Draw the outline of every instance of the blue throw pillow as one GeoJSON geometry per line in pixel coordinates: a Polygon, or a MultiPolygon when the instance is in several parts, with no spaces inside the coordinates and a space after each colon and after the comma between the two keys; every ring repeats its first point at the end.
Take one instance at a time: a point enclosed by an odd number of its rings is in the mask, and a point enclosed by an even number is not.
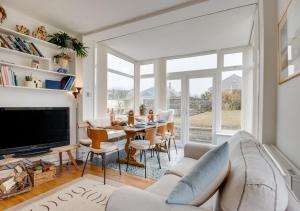
{"type": "Polygon", "coordinates": [[[230,168],[229,155],[229,146],[226,141],[225,143],[212,149],[209,151],[199,159],[193,169],[179,181],[167,198],[166,202],[170,204],[181,204],[199,206],[208,200],[218,189],[226,177],[228,173],[230,168]]]}

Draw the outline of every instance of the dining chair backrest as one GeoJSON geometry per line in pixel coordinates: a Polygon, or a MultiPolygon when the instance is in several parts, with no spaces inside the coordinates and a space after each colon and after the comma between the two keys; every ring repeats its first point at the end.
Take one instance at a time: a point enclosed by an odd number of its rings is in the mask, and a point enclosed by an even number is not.
{"type": "Polygon", "coordinates": [[[161,125],[159,125],[157,129],[157,134],[162,137],[162,140],[166,140],[166,136],[165,135],[167,131],[167,125],[165,124],[161,125]]]}
{"type": "Polygon", "coordinates": [[[100,149],[101,143],[102,142],[104,142],[108,140],[108,134],[106,130],[105,129],[101,129],[89,128],[87,130],[88,137],[92,140],[92,144],[91,147],[95,149],[100,149]]]}
{"type": "Polygon", "coordinates": [[[175,126],[175,123],[173,122],[168,122],[167,125],[167,129],[171,135],[172,136],[176,135],[175,134],[175,128],[174,130],[175,126]]]}
{"type": "Polygon", "coordinates": [[[150,146],[152,146],[156,144],[157,143],[156,136],[157,128],[153,127],[154,128],[147,128],[145,131],[145,140],[149,140],[150,142],[150,146]]]}

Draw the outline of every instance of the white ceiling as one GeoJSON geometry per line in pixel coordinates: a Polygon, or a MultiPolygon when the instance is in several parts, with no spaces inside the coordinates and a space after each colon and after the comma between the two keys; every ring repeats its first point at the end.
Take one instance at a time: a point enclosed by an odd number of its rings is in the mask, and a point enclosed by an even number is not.
{"type": "Polygon", "coordinates": [[[217,49],[221,49],[248,45],[252,28],[254,13],[256,6],[254,5],[225,11],[185,21],[135,33],[102,42],[105,45],[134,59],[139,61],[157,58],[175,56],[207,51],[217,49]]]}
{"type": "Polygon", "coordinates": [[[200,3],[207,0],[25,0],[2,0],[7,5],[33,17],[55,26],[64,30],[78,34],[84,34],[128,21],[129,20],[151,14],[155,12],[175,7],[185,7],[196,3],[200,3]]]}

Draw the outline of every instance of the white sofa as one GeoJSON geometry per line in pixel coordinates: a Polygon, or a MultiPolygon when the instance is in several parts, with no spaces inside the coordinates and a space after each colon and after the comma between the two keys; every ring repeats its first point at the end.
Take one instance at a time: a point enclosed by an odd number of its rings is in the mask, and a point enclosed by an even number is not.
{"type": "Polygon", "coordinates": [[[229,140],[231,168],[229,175],[216,194],[200,207],[185,205],[166,204],[167,197],[177,183],[185,174],[191,170],[199,158],[215,146],[207,144],[190,143],[185,146],[184,151],[184,158],[175,166],[167,171],[165,175],[158,181],[147,189],[143,190],[131,187],[123,187],[115,191],[109,199],[106,207],[106,211],[119,211],[123,210],[134,211],[160,211],[164,210],[181,211],[193,210],[198,211],[233,211],[237,210],[244,211],[293,211],[300,210],[292,195],[288,190],[282,177],[270,158],[264,150],[262,145],[259,144],[249,133],[240,131],[229,140]]]}

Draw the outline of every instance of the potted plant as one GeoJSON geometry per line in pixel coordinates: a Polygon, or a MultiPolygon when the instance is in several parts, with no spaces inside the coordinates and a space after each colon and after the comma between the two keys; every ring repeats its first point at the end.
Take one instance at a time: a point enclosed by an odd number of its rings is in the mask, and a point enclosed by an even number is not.
{"type": "Polygon", "coordinates": [[[89,47],[84,46],[84,44],[77,39],[75,38],[73,38],[66,33],[61,31],[50,35],[48,35],[49,40],[48,41],[52,43],[62,47],[63,48],[68,48],[73,50],[76,51],[77,56],[82,57],[82,58],[87,56],[88,55],[87,48],[89,47]]]}
{"type": "Polygon", "coordinates": [[[32,75],[28,76],[25,76],[25,87],[34,88],[36,88],[36,86],[33,80],[33,79],[32,75]]]}
{"type": "Polygon", "coordinates": [[[145,115],[147,110],[144,104],[141,104],[139,108],[140,112],[140,116],[144,116],[145,115]]]}

